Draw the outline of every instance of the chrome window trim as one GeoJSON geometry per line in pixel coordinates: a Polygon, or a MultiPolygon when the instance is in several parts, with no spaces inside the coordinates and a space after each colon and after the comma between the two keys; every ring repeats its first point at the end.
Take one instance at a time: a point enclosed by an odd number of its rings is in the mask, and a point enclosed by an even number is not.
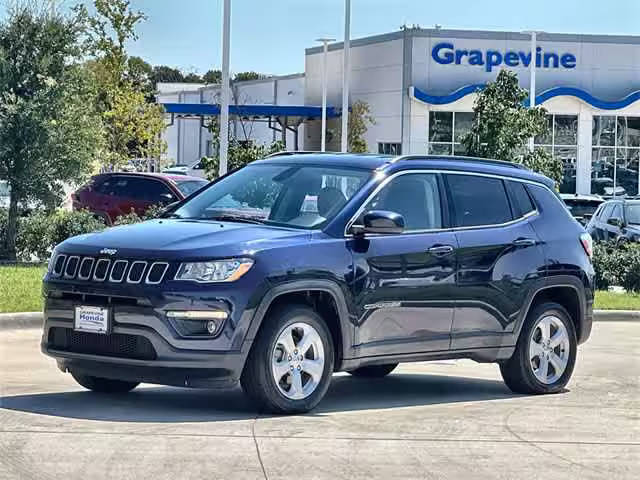
{"type": "Polygon", "coordinates": [[[137,260],[139,261],[134,261],[130,263],[128,275],[127,273],[126,283],[131,284],[140,284],[145,277],[145,270],[147,266],[148,262],[147,261],[143,261],[137,260]],[[137,263],[143,264],[143,268],[142,273],[139,280],[137,281],[132,281],[131,278],[131,273],[134,267],[137,263]]]}
{"type": "Polygon", "coordinates": [[[115,283],[119,283],[123,281],[127,272],[127,267],[129,263],[127,260],[117,259],[119,260],[114,261],[110,271],[109,278],[109,282],[115,283]],[[125,267],[121,276],[120,279],[116,279],[113,277],[113,273],[117,264],[121,262],[125,264],[125,267]]]}
{"type": "Polygon", "coordinates": [[[64,278],[71,279],[75,277],[78,272],[78,268],[80,264],[80,257],[76,255],[73,255],[68,257],[64,270],[64,278]],[[74,271],[72,275],[68,275],[67,271],[69,267],[69,263],[73,258],[77,258],[78,262],[74,271]]]}
{"type": "Polygon", "coordinates": [[[145,277],[145,283],[151,285],[156,285],[161,283],[168,269],[169,265],[167,262],[155,262],[150,265],[150,266],[145,277]],[[163,270],[161,275],[160,276],[160,280],[156,282],[153,282],[149,281],[149,275],[153,269],[155,265],[164,265],[164,270],[163,270]]]}
{"type": "Polygon", "coordinates": [[[93,271],[93,268],[95,260],[93,257],[84,257],[80,263],[79,265],[78,272],[78,279],[81,280],[85,281],[90,279],[93,271]],[[82,270],[82,266],[86,261],[90,261],[91,265],[89,269],[89,273],[86,277],[81,275],[82,270]]]}
{"type": "MultiPolygon", "coordinates": [[[[509,180],[543,187],[550,191],[549,187],[544,184],[530,180],[502,175],[463,171],[436,169],[415,169],[411,170],[403,170],[395,173],[382,180],[380,183],[366,199],[347,223],[344,230],[343,236],[351,239],[354,235],[348,232],[355,222],[365,209],[368,204],[390,181],[399,176],[409,174],[423,174],[427,173],[438,174],[447,174],[468,175],[500,179],[504,181],[509,180]]],[[[472,229],[482,229],[508,226],[520,222],[540,213],[537,209],[530,212],[525,215],[501,224],[479,225],[475,226],[455,227],[421,230],[414,230],[397,234],[377,234],[371,236],[392,236],[442,232],[449,232],[462,231],[472,229]]]]}
{"type": "Polygon", "coordinates": [[[67,255],[65,254],[58,254],[55,259],[51,273],[52,276],[57,278],[62,276],[64,274],[65,270],[67,255]],[[55,267],[58,260],[58,259],[62,257],[63,258],[61,271],[57,275],[55,272],[55,267]]]}
{"type": "Polygon", "coordinates": [[[93,277],[92,277],[94,281],[104,282],[107,277],[109,273],[109,268],[111,264],[111,259],[101,258],[99,259],[98,259],[95,265],[93,277]],[[101,262],[106,262],[107,264],[104,277],[100,278],[96,277],[96,273],[101,262]]]}

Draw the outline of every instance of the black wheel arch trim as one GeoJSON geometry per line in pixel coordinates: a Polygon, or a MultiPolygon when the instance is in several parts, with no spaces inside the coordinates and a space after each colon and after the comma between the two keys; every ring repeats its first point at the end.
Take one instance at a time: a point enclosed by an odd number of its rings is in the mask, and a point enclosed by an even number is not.
{"type": "Polygon", "coordinates": [[[350,316],[349,311],[344,293],[338,284],[334,281],[321,279],[298,280],[277,285],[269,289],[264,295],[255,309],[244,340],[245,344],[253,342],[269,308],[277,298],[287,294],[310,291],[318,291],[328,293],[333,299],[338,311],[338,319],[342,343],[342,349],[339,353],[335,369],[339,368],[344,358],[348,358],[353,345],[354,337],[354,326],[349,320],[350,316]]]}
{"type": "Polygon", "coordinates": [[[574,290],[578,298],[578,322],[577,329],[580,334],[578,341],[579,344],[584,343],[590,334],[592,317],[588,313],[588,307],[584,284],[580,279],[575,276],[567,275],[559,275],[542,279],[530,292],[525,303],[526,308],[523,308],[522,313],[514,329],[514,345],[518,338],[525,321],[533,305],[533,301],[538,294],[543,291],[555,288],[570,288],[574,290]]]}

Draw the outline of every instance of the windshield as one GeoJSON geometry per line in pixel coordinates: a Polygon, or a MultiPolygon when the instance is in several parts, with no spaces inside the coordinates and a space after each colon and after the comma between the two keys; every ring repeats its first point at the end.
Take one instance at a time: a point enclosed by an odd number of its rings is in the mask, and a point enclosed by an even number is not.
{"type": "Polygon", "coordinates": [[[185,197],[188,196],[204,186],[209,183],[205,180],[175,180],[176,185],[180,191],[185,197]]]}
{"type": "Polygon", "coordinates": [[[320,228],[329,220],[335,216],[353,195],[357,192],[370,176],[370,172],[365,170],[329,167],[296,165],[254,165],[242,169],[221,180],[187,202],[174,212],[173,216],[180,218],[201,219],[241,220],[310,229],[320,228]]]}
{"type": "Polygon", "coordinates": [[[640,225],[640,203],[636,204],[627,205],[625,211],[626,223],[640,225]]]}

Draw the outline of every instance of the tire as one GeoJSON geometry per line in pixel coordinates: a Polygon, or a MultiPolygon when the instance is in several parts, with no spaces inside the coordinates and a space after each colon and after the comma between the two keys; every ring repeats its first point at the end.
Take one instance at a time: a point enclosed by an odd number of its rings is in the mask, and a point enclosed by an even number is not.
{"type": "Polygon", "coordinates": [[[507,386],[515,393],[530,394],[543,394],[560,392],[567,384],[574,369],[577,351],[577,344],[575,327],[565,308],[558,304],[549,302],[535,306],[528,315],[519,337],[515,351],[511,358],[500,365],[501,374],[507,386]],[[545,323],[549,325],[549,332],[546,338],[552,340],[555,334],[560,334],[559,338],[563,338],[562,343],[554,347],[542,337],[545,323]],[[564,366],[564,370],[555,366],[564,366]],[[546,362],[547,370],[543,370],[546,362]]]}
{"type": "Polygon", "coordinates": [[[394,364],[374,365],[361,367],[354,370],[349,371],[350,374],[356,377],[371,378],[381,378],[386,376],[392,372],[398,365],[398,363],[392,363],[394,364]]]}
{"type": "Polygon", "coordinates": [[[103,393],[125,393],[131,391],[139,385],[139,382],[130,382],[85,375],[71,372],[72,377],[82,386],[92,391],[103,393]]]}
{"type": "Polygon", "coordinates": [[[282,414],[304,413],[313,409],[323,398],[329,386],[334,366],[334,348],[331,334],[322,318],[313,309],[303,305],[286,305],[272,311],[264,321],[251,349],[240,380],[243,390],[263,411],[282,414]],[[303,339],[306,335],[307,341],[314,341],[304,352],[297,350],[299,344],[305,347],[303,339]]]}

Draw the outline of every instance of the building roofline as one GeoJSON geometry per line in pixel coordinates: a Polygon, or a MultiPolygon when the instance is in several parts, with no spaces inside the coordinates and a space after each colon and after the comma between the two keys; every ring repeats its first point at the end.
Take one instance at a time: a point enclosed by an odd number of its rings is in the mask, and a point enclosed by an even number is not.
{"type": "MultiPolygon", "coordinates": [[[[292,79],[297,78],[303,78],[305,75],[305,73],[292,73],[294,74],[278,75],[270,76],[266,78],[251,80],[240,81],[232,82],[232,85],[237,85],[242,86],[269,82],[292,79]]],[[[220,88],[220,84],[218,83],[216,84],[207,84],[198,89],[202,91],[209,89],[215,89],[220,88]]]]}
{"type": "MultiPolygon", "coordinates": [[[[500,31],[480,30],[407,28],[407,29],[389,33],[370,36],[351,40],[351,46],[355,47],[384,42],[403,38],[405,34],[409,36],[418,37],[445,38],[475,39],[528,41],[531,37],[525,33],[510,31],[500,31]]],[[[544,32],[538,34],[537,41],[549,41],[579,43],[595,43],[640,45],[640,36],[633,35],[560,33],[550,33],[544,32]]],[[[323,46],[313,46],[305,49],[305,55],[322,54],[323,46]]],[[[328,51],[342,50],[344,42],[337,42],[328,45],[328,51]]]]}

